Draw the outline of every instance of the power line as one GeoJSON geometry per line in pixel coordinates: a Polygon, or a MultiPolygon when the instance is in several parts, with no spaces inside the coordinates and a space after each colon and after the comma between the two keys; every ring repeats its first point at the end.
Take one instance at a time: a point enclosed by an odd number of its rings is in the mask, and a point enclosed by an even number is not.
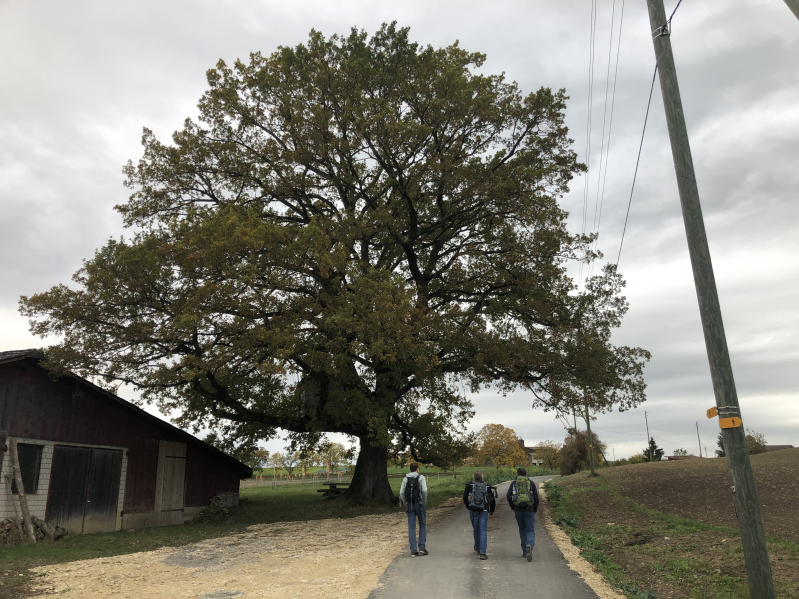
{"type": "Polygon", "coordinates": [[[622,234],[620,244],[616,265],[618,267],[619,262],[630,211],[631,204],[639,165],[644,137],[649,114],[657,70],[657,64],[654,70],[646,112],[639,148],[629,200],[622,234]]]}
{"type": "MultiPolygon", "coordinates": [[[[593,99],[593,80],[595,52],[596,26],[597,4],[596,0],[592,0],[590,20],[589,57],[588,103],[586,133],[586,177],[583,198],[582,233],[584,236],[586,232],[588,201],[588,192],[590,176],[590,165],[593,99]]],[[[579,266],[578,287],[578,291],[582,283],[583,262],[581,261],[579,266]]]]}
{"type": "MultiPolygon", "coordinates": [[[[640,160],[642,146],[652,97],[655,80],[658,68],[656,63],[653,75],[652,85],[650,91],[646,114],[636,164],[627,211],[618,254],[616,265],[618,267],[625,234],[628,221],[631,203],[640,160]]],[[[672,20],[681,4],[682,0],[678,0],[677,4],[665,24],[665,27],[670,30],[672,20]]]]}
{"type": "MultiPolygon", "coordinates": [[[[621,37],[623,28],[624,5],[624,0],[622,0],[619,31],[617,46],[617,53],[614,74],[614,80],[613,91],[611,99],[611,108],[610,121],[608,129],[608,139],[607,150],[605,150],[605,160],[604,175],[602,171],[602,159],[600,154],[600,170],[597,185],[597,191],[598,211],[595,205],[595,219],[594,224],[597,237],[595,241],[595,250],[598,250],[598,240],[601,223],[601,218],[604,201],[605,188],[606,184],[613,119],[615,104],[615,96],[618,77],[618,71],[620,52],[621,37]],[[600,178],[602,181],[601,196],[599,192],[600,178]]],[[[611,32],[609,44],[608,61],[608,68],[606,82],[605,109],[605,116],[607,113],[607,96],[609,84],[613,37],[613,26],[615,18],[615,0],[614,0],[611,23],[611,32]]],[[[590,277],[593,271],[593,262],[589,267],[589,272],[588,276],[590,277]]],[[[604,146],[604,139],[605,123],[603,117],[603,148],[604,146]]]]}
{"type": "MultiPolygon", "coordinates": [[[[628,433],[606,429],[601,428],[594,425],[592,428],[606,432],[610,432],[616,434],[622,434],[635,436],[640,437],[640,433],[628,433]]],[[[675,445],[679,445],[678,443],[662,438],[651,435],[650,434],[651,438],[666,442],[675,445]]]]}

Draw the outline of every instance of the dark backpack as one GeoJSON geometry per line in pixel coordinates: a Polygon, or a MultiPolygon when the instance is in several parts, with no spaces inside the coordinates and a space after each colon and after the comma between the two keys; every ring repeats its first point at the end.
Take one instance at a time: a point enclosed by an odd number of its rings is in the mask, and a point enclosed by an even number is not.
{"type": "Polygon", "coordinates": [[[406,476],[406,483],[404,495],[406,505],[407,504],[420,503],[421,497],[421,475],[414,477],[406,476]]]}
{"type": "Polygon", "coordinates": [[[530,496],[530,486],[531,484],[530,479],[524,476],[518,476],[515,482],[514,503],[515,507],[522,510],[529,508],[532,504],[530,496]]]}
{"type": "Polygon", "coordinates": [[[472,511],[483,511],[487,509],[487,501],[486,497],[488,490],[488,485],[484,482],[472,482],[472,490],[470,494],[468,509],[472,511]]]}

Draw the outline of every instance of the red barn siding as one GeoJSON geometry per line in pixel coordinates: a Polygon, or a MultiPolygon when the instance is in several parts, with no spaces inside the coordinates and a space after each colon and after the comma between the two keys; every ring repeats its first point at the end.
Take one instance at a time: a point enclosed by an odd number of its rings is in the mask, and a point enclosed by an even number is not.
{"type": "Polygon", "coordinates": [[[186,480],[186,492],[185,503],[186,507],[195,506],[204,506],[209,504],[211,498],[218,493],[228,491],[239,492],[239,479],[236,473],[225,467],[217,461],[210,461],[201,454],[205,453],[198,447],[189,445],[187,449],[186,480]]]}
{"type": "Polygon", "coordinates": [[[127,455],[128,456],[125,499],[123,508],[125,512],[152,512],[155,506],[156,476],[157,472],[159,441],[155,439],[149,439],[141,437],[133,437],[134,442],[130,446],[127,455]]]}
{"type": "Polygon", "coordinates": [[[0,365],[0,414],[7,422],[9,436],[59,442],[129,448],[124,506],[124,512],[151,512],[154,507],[159,441],[187,443],[186,486],[186,507],[208,505],[211,498],[218,493],[228,491],[238,492],[240,479],[251,475],[245,466],[169,425],[149,416],[122,400],[108,395],[83,379],[68,377],[55,380],[32,358],[0,365]]]}

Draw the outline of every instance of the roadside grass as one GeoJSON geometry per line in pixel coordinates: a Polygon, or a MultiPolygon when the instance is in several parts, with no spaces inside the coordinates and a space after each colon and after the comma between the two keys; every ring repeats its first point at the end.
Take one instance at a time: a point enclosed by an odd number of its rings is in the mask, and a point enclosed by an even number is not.
{"type": "MultiPolygon", "coordinates": [[[[0,547],[0,599],[9,599],[27,596],[26,586],[36,577],[29,568],[45,565],[78,560],[100,558],[153,550],[165,547],[178,546],[223,536],[240,531],[251,525],[288,521],[316,520],[330,518],[348,518],[370,514],[395,513],[402,508],[379,506],[355,506],[340,498],[325,498],[318,491],[321,485],[279,485],[241,488],[241,506],[221,513],[219,518],[210,522],[86,535],[68,535],[57,542],[9,547],[0,547]]],[[[458,477],[444,476],[438,477],[434,471],[425,473],[428,485],[428,507],[434,508],[453,496],[461,495],[466,481],[471,479],[471,473],[459,472],[458,477]]],[[[402,479],[398,477],[389,479],[394,495],[398,495],[402,479]]],[[[482,469],[488,474],[495,469],[482,469]]]]}
{"type": "MultiPolygon", "coordinates": [[[[657,594],[694,599],[743,599],[749,597],[739,533],[736,529],[664,513],[642,506],[616,492],[601,479],[578,475],[545,483],[548,499],[558,525],[566,531],[585,559],[593,564],[611,584],[631,599],[657,599],[657,594]],[[597,502],[597,493],[603,494],[607,498],[597,502]]],[[[768,538],[776,591],[779,598],[799,598],[799,590],[791,574],[799,564],[799,544],[768,538]],[[784,565],[784,569],[776,568],[775,564],[784,565]]]]}

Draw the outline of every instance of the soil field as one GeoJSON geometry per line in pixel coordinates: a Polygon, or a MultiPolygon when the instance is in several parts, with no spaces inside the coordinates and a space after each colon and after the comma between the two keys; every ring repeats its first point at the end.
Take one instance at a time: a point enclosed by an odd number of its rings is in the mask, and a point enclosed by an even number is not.
{"type": "MultiPolygon", "coordinates": [[[[640,464],[601,470],[602,477],[621,494],[644,506],[666,513],[677,515],[720,526],[737,527],[726,460],[722,458],[708,459],[693,458],[678,461],[640,464]]],[[[750,456],[766,534],[780,539],[799,543],[799,448],[750,456]]]]}
{"type": "MultiPolygon", "coordinates": [[[[615,467],[601,470],[599,478],[591,479],[584,473],[555,481],[563,496],[558,500],[559,492],[550,493],[556,517],[583,556],[629,597],[653,599],[688,598],[704,599],[749,598],[746,574],[725,460],[721,459],[690,459],[678,461],[615,467]]],[[[751,457],[769,545],[770,560],[778,598],[799,599],[799,486],[799,450],[785,450],[751,457]]]]}

